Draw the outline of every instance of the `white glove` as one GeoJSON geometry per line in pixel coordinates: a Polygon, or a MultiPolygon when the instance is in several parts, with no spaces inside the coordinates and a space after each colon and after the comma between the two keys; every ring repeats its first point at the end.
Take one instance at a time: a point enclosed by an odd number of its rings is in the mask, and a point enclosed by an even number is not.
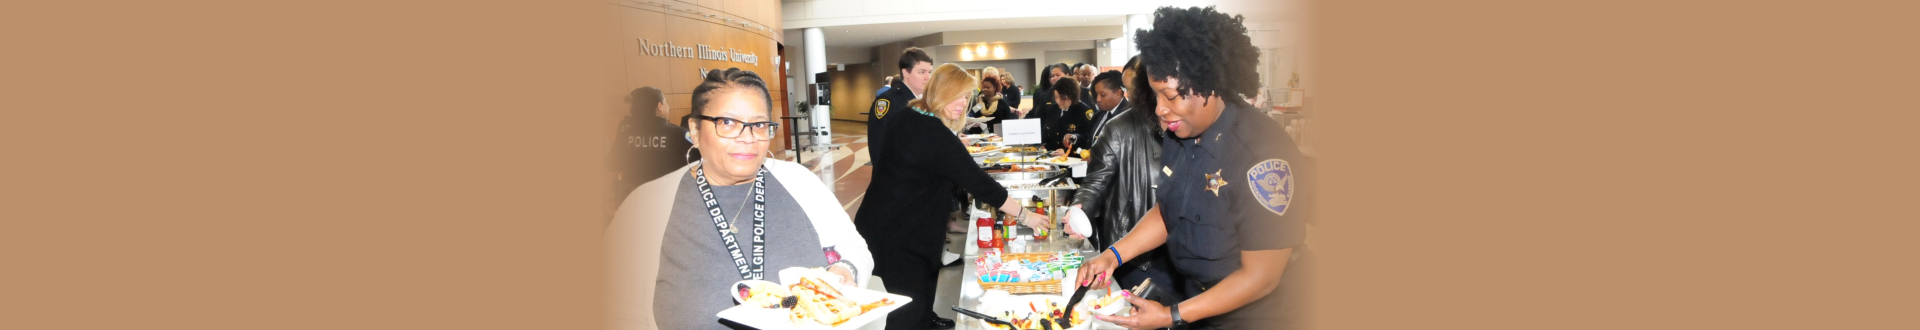
{"type": "Polygon", "coordinates": [[[1089,236],[1092,230],[1090,220],[1077,204],[1068,210],[1068,228],[1069,234],[1075,235],[1083,238],[1089,236]]]}

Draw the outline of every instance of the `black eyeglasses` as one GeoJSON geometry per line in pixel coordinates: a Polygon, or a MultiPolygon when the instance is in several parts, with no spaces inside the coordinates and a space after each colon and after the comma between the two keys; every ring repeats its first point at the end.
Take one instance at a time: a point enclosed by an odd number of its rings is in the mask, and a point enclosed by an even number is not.
{"type": "Polygon", "coordinates": [[[717,135],[726,138],[737,138],[744,132],[749,130],[753,132],[753,137],[760,141],[767,141],[771,140],[778,123],[769,121],[761,122],[746,122],[741,120],[728,117],[718,117],[695,114],[690,117],[697,119],[712,121],[715,127],[717,135]]]}

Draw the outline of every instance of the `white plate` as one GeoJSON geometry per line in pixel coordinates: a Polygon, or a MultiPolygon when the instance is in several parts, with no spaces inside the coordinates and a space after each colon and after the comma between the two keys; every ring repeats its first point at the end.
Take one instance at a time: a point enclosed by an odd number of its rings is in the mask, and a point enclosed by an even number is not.
{"type": "MultiPolygon", "coordinates": [[[[1058,295],[1037,294],[1011,296],[1001,299],[981,299],[986,301],[973,310],[992,316],[1005,319],[1005,312],[1013,311],[1016,318],[1032,313],[1032,307],[1029,307],[1029,303],[1044,308],[1049,308],[1053,302],[1063,304],[1067,301],[1066,297],[1058,295]]],[[[1089,315],[1087,320],[1073,327],[1060,330],[1089,330],[1096,320],[1089,315]]],[[[975,328],[990,329],[1000,329],[996,326],[992,327],[984,321],[970,317],[959,315],[966,318],[968,322],[973,322],[975,328]]]]}
{"type": "Polygon", "coordinates": [[[788,318],[789,309],[771,309],[740,305],[718,312],[717,317],[762,330],[775,330],[798,329],[815,330],[830,329],[834,330],[855,329],[877,320],[882,319],[890,312],[910,302],[911,298],[905,296],[859,288],[838,288],[842,293],[857,303],[864,304],[875,302],[883,298],[893,300],[893,304],[877,308],[855,317],[836,326],[829,326],[813,322],[805,322],[797,325],[788,318]]]}
{"type": "Polygon", "coordinates": [[[1039,162],[1058,165],[1067,166],[1075,166],[1087,163],[1084,159],[1072,157],[1067,158],[1065,161],[1054,161],[1058,158],[1052,157],[1048,157],[1046,158],[1042,158],[1039,162]]]}

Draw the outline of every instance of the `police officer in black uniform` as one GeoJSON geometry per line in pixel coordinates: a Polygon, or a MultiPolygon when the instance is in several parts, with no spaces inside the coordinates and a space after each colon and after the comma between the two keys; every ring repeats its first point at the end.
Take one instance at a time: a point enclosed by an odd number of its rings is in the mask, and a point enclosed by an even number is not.
{"type": "Polygon", "coordinates": [[[687,136],[687,129],[670,123],[665,117],[669,109],[661,91],[652,87],[641,87],[631,91],[628,97],[631,112],[620,121],[614,140],[608,153],[609,169],[619,173],[614,183],[615,197],[622,199],[632,190],[640,185],[670,173],[698,158],[698,153],[691,151],[692,145],[687,136]]]}
{"type": "Polygon", "coordinates": [[[1259,85],[1256,71],[1258,50],[1252,46],[1240,19],[1208,8],[1166,8],[1157,9],[1153,30],[1139,32],[1136,39],[1149,91],[1140,97],[1154,97],[1160,124],[1170,133],[1163,142],[1155,207],[1123,238],[1089,261],[1078,278],[1104,286],[1114,268],[1156,247],[1166,246],[1191,298],[1169,306],[1135,297],[1128,300],[1137,308],[1132,316],[1099,318],[1132,329],[1294,329],[1303,328],[1304,302],[1310,255],[1305,249],[1300,194],[1307,162],[1278,124],[1259,114],[1242,96],[1256,94],[1259,85]],[[1186,51],[1206,48],[1209,52],[1186,51]]]}
{"type": "Polygon", "coordinates": [[[930,58],[921,48],[909,47],[903,51],[898,60],[900,74],[899,79],[895,79],[889,89],[877,97],[871,106],[868,115],[868,142],[870,155],[876,157],[885,152],[887,133],[883,124],[888,118],[902,110],[912,111],[906,107],[911,100],[919,98],[932,74],[933,66],[930,58]]]}
{"type": "Polygon", "coordinates": [[[1052,90],[1057,87],[1056,81],[1068,77],[1069,67],[1063,63],[1057,63],[1048,66],[1042,71],[1039,89],[1032,94],[1034,105],[1029,112],[1024,115],[1024,119],[1040,119],[1043,131],[1043,137],[1048,136],[1046,129],[1053,127],[1054,122],[1060,118],[1063,112],[1063,108],[1055,103],[1052,90]]]}
{"type": "Polygon", "coordinates": [[[1062,110],[1059,118],[1043,130],[1043,144],[1055,156],[1063,155],[1067,150],[1067,141],[1071,140],[1073,149],[1078,150],[1091,146],[1095,127],[1093,120],[1099,114],[1079,98],[1081,94],[1077,80],[1071,77],[1063,77],[1056,81],[1050,93],[1054,103],[1070,105],[1062,110]]]}

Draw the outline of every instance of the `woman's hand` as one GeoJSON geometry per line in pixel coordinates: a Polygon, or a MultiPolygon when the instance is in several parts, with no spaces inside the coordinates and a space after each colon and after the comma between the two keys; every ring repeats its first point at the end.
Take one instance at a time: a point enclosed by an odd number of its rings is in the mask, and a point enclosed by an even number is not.
{"type": "Polygon", "coordinates": [[[1067,215],[1062,218],[1069,224],[1065,230],[1066,232],[1071,238],[1079,240],[1085,240],[1090,233],[1081,233],[1075,230],[1075,224],[1078,224],[1075,219],[1084,216],[1084,211],[1081,210],[1082,205],[1078,204],[1074,204],[1069,210],[1067,215]]]}
{"type": "Polygon", "coordinates": [[[1064,155],[1065,155],[1065,149],[1058,149],[1056,150],[1052,150],[1050,154],[1050,155],[1054,157],[1058,157],[1064,155]]]}
{"type": "Polygon", "coordinates": [[[1100,288],[1107,287],[1110,280],[1111,273],[1119,264],[1114,255],[1109,252],[1103,251],[1099,255],[1085,261],[1079,271],[1077,277],[1079,285],[1100,288]]]}
{"type": "Polygon", "coordinates": [[[1170,327],[1172,319],[1168,308],[1154,301],[1131,295],[1125,295],[1125,299],[1133,306],[1133,311],[1130,316],[1116,316],[1094,315],[1098,319],[1131,329],[1154,329],[1170,327]]]}
{"type": "Polygon", "coordinates": [[[1031,228],[1038,229],[1050,228],[1051,223],[1047,217],[1034,212],[1022,210],[1022,224],[1023,224],[1031,228]]]}
{"type": "Polygon", "coordinates": [[[848,287],[858,287],[854,272],[848,264],[836,263],[828,268],[827,271],[838,276],[843,280],[840,283],[848,287]]]}

